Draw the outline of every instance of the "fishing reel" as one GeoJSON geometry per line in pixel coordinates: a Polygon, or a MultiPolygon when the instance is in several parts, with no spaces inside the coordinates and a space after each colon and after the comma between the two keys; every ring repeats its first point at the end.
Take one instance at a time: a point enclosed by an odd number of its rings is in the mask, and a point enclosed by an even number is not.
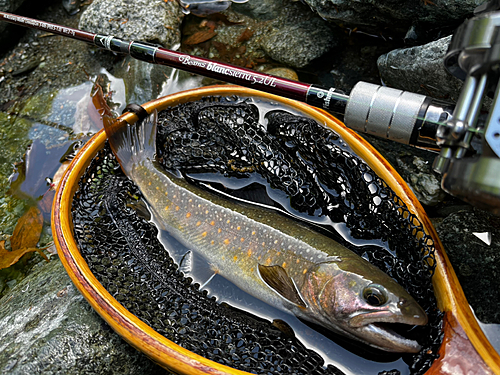
{"type": "Polygon", "coordinates": [[[361,82],[356,85],[350,95],[345,114],[345,124],[356,130],[396,141],[439,151],[432,168],[442,175],[442,188],[449,193],[484,209],[500,214],[500,10],[500,0],[486,3],[476,9],[476,16],[466,21],[455,32],[444,60],[445,68],[464,83],[455,107],[425,96],[361,82]],[[487,115],[481,113],[484,97],[493,96],[493,102],[487,115]]]}

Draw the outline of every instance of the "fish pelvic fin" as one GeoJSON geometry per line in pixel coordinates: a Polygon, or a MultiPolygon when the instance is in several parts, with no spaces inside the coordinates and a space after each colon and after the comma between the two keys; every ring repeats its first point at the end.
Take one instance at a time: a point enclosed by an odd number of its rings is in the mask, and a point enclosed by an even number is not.
{"type": "Polygon", "coordinates": [[[285,269],[278,265],[270,266],[266,266],[259,264],[258,269],[261,277],[266,284],[277,293],[290,302],[304,309],[308,307],[302,298],[294,282],[287,273],[285,269]]]}
{"type": "Polygon", "coordinates": [[[112,150],[120,165],[125,174],[130,177],[133,167],[142,161],[146,159],[154,160],[156,149],[156,144],[157,113],[156,109],[152,114],[142,121],[131,125],[120,119],[104,127],[112,150]]]}

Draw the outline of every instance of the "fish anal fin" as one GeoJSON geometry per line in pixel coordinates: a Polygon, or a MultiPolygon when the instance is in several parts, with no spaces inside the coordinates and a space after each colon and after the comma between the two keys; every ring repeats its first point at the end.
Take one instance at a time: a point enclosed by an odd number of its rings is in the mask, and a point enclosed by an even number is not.
{"type": "Polygon", "coordinates": [[[258,266],[259,272],[264,282],[272,289],[284,298],[294,304],[302,308],[306,308],[307,306],[300,295],[294,282],[289,276],[284,268],[278,265],[270,266],[266,266],[259,264],[258,266]]]}
{"type": "Polygon", "coordinates": [[[193,252],[189,249],[182,257],[179,263],[179,270],[185,274],[186,275],[187,275],[191,274],[193,266],[193,252]]]}

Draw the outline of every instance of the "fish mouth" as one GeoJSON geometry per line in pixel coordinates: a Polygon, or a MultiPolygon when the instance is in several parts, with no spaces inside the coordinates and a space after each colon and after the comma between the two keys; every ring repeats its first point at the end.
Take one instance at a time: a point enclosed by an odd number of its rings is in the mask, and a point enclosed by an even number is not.
{"type": "Polygon", "coordinates": [[[389,327],[392,323],[370,323],[357,329],[363,333],[363,338],[370,337],[370,345],[385,351],[407,353],[418,353],[422,348],[420,344],[417,341],[406,338],[389,327]]]}
{"type": "Polygon", "coordinates": [[[412,310],[404,314],[395,314],[392,310],[387,310],[364,313],[357,314],[349,319],[349,326],[354,327],[360,327],[375,323],[398,323],[408,325],[426,325],[429,319],[423,309],[422,311],[421,306],[415,305],[412,310]]]}

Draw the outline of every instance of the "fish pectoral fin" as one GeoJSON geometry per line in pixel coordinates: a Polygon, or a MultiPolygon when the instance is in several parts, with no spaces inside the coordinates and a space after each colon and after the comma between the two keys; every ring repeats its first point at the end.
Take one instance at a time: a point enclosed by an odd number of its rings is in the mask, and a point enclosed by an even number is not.
{"type": "Polygon", "coordinates": [[[306,303],[303,300],[294,282],[289,276],[284,268],[278,265],[270,266],[266,266],[259,264],[258,267],[259,272],[264,282],[272,289],[284,298],[296,305],[303,308],[307,307],[306,303]]]}

